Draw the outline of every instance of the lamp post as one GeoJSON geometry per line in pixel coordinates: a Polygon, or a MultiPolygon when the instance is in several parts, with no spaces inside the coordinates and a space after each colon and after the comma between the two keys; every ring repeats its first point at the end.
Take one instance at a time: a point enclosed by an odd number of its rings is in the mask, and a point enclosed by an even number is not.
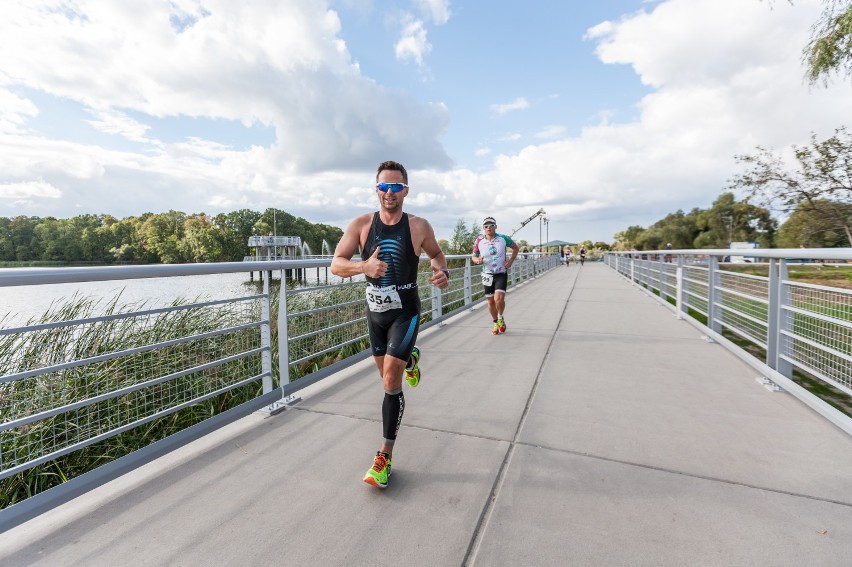
{"type": "Polygon", "coordinates": [[[732,240],[732,233],[733,217],[731,216],[722,217],[728,221],[729,234],[728,245],[729,250],[731,248],[732,240]]]}

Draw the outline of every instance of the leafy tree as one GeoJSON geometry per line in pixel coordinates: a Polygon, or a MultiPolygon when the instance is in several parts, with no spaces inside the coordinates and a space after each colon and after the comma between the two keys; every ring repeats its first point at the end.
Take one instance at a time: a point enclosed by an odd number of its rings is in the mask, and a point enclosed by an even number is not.
{"type": "MultiPolygon", "coordinates": [[[[778,246],[784,248],[792,248],[800,246],[822,248],[844,247],[846,240],[846,235],[835,227],[824,225],[819,218],[814,218],[817,212],[804,207],[796,209],[784,224],[780,227],[777,240],[778,246]]],[[[832,202],[818,204],[822,209],[829,208],[837,208],[836,216],[844,216],[852,222],[852,204],[832,202]]]]}
{"type": "Polygon", "coordinates": [[[748,171],[733,178],[730,187],[743,190],[749,195],[759,198],[767,206],[778,205],[785,213],[800,209],[814,212],[809,218],[827,228],[844,233],[846,237],[845,246],[852,245],[852,225],[848,216],[843,215],[844,207],[833,207],[832,203],[852,204],[852,136],[844,126],[835,131],[834,135],[823,141],[817,141],[815,133],[811,135],[811,145],[803,147],[792,146],[798,165],[795,170],[788,170],[781,158],[770,150],[762,147],[753,155],[736,156],[737,161],[751,167],[748,171]]]}
{"type": "Polygon", "coordinates": [[[466,225],[464,219],[459,219],[456,224],[453,234],[448,244],[448,248],[444,250],[446,254],[454,255],[465,254],[470,254],[472,250],[475,241],[480,232],[479,226],[475,220],[471,222],[470,229],[466,225]]]}
{"type": "Polygon", "coordinates": [[[39,258],[37,255],[38,240],[35,234],[35,226],[39,217],[18,216],[11,219],[9,227],[10,239],[14,248],[16,261],[30,261],[39,258]]]}
{"type": "Polygon", "coordinates": [[[615,243],[614,250],[630,250],[638,247],[637,245],[642,235],[646,230],[645,228],[637,225],[633,225],[624,230],[619,232],[614,235],[615,243]]]}
{"type": "Polygon", "coordinates": [[[140,229],[144,238],[143,245],[148,251],[154,253],[161,263],[182,263],[184,259],[179,241],[184,238],[184,227],[185,213],[172,210],[166,213],[154,214],[145,220],[140,229]]]}
{"type": "Polygon", "coordinates": [[[15,261],[15,248],[11,228],[12,220],[7,217],[0,217],[0,261],[15,261]]]}
{"type": "Polygon", "coordinates": [[[806,66],[806,76],[812,85],[821,82],[826,85],[831,74],[852,76],[852,3],[847,0],[826,0],[824,9],[819,19],[812,28],[812,35],[810,40],[803,51],[803,60],[806,66]]]}
{"type": "Polygon", "coordinates": [[[763,248],[773,247],[777,224],[767,209],[753,205],[746,200],[736,201],[733,193],[726,192],[716,199],[710,209],[699,212],[697,216],[698,228],[700,232],[693,242],[693,248],[728,248],[730,242],[739,241],[757,242],[763,248]]]}
{"type": "Polygon", "coordinates": [[[219,229],[202,213],[198,215],[190,215],[185,218],[183,229],[184,236],[180,243],[181,256],[191,262],[213,262],[221,259],[222,251],[219,245],[221,241],[217,236],[219,229]]]}

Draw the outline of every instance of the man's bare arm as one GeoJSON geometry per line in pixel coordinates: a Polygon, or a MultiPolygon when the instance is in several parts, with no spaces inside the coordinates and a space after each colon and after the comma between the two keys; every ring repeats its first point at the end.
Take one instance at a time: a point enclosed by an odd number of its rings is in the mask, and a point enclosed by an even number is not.
{"type": "Polygon", "coordinates": [[[350,223],[335,250],[331,266],[331,273],[340,277],[350,277],[362,274],[375,278],[381,277],[387,271],[387,264],[378,258],[379,248],[377,247],[372,256],[367,261],[351,260],[361,245],[361,233],[365,222],[368,222],[369,214],[357,218],[350,223]]]}

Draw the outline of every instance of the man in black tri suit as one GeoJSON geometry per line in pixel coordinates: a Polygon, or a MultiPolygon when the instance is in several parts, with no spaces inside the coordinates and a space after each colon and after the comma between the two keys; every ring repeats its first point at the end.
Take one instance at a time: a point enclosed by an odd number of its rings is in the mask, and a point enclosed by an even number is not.
{"type": "Polygon", "coordinates": [[[386,160],[377,167],[376,190],[381,210],[359,216],[350,223],[336,248],[331,266],[332,273],[343,278],[364,274],[366,279],[367,319],[371,346],[375,362],[382,378],[385,393],[382,406],[383,440],[372,466],[365,475],[363,481],[379,488],[386,488],[391,469],[392,452],[404,412],[405,403],[402,387],[403,372],[410,386],[416,386],[420,380],[419,349],[415,346],[420,320],[420,303],[417,285],[417,269],[421,252],[425,252],[431,260],[431,283],[442,289],[447,287],[449,273],[444,255],[436,239],[430,223],[422,218],[402,212],[403,202],[409,191],[407,171],[400,163],[386,160]],[[358,250],[362,251],[360,260],[351,259],[358,250]]]}

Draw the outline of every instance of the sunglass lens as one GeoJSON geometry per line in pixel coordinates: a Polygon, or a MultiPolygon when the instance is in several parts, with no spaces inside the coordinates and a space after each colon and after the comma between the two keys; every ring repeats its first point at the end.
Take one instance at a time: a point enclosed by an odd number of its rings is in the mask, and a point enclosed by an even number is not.
{"type": "Polygon", "coordinates": [[[378,183],[376,186],[379,191],[386,192],[389,190],[394,193],[400,192],[407,186],[402,183],[378,183]]]}

